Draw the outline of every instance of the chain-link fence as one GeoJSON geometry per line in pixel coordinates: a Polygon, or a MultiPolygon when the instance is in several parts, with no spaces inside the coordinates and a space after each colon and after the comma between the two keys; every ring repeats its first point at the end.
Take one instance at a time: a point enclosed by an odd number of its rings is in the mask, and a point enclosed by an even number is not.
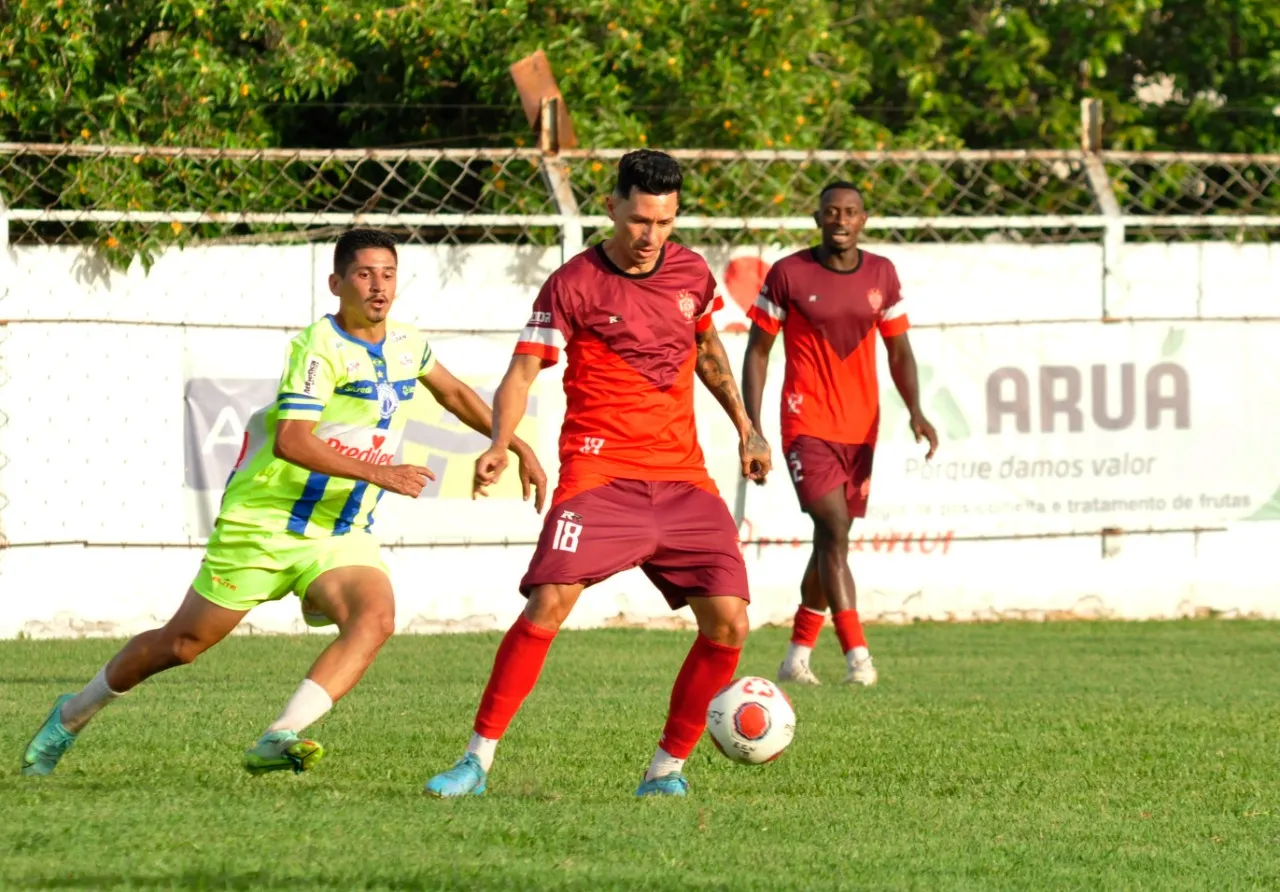
{"type": "MultiPolygon", "coordinates": [[[[582,244],[608,226],[604,206],[621,150],[544,153],[534,149],[365,151],[259,150],[0,144],[0,196],[7,208],[8,241],[15,244],[90,245],[116,263],[149,258],[169,243],[289,243],[330,239],[341,229],[359,221],[391,229],[410,243],[582,244]]],[[[867,238],[879,241],[984,241],[1047,242],[1167,238],[1273,239],[1280,231],[1280,156],[1061,151],[989,151],[844,152],[676,150],[686,174],[679,238],[705,245],[803,242],[812,238],[814,197],[824,183],[840,178],[860,185],[872,214],[867,238]]]]}

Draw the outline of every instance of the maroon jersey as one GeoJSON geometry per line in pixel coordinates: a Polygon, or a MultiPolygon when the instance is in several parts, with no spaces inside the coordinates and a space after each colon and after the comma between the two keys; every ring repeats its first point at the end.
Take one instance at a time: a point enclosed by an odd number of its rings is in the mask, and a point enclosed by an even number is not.
{"type": "Polygon", "coordinates": [[[556,363],[563,351],[568,359],[563,381],[567,404],[559,445],[561,469],[553,504],[618,478],[654,481],[686,481],[718,494],[706,468],[696,432],[693,387],[696,353],[695,332],[711,327],[711,313],[722,305],[713,276],[702,256],[680,245],[667,242],[652,272],[628,275],[611,262],[601,246],[590,247],[566,263],[548,278],[534,303],[532,315],[515,348],[517,354],[540,356],[544,367],[556,363]]]}
{"type": "Polygon", "coordinates": [[[760,328],[771,333],[783,332],[786,356],[781,413],[782,440],[785,446],[801,435],[841,444],[874,444],[877,436],[879,400],[876,359],[876,330],[885,338],[901,334],[909,328],[897,273],[890,259],[861,250],[859,264],[853,271],[837,272],[820,264],[813,249],[805,249],[779,260],[770,270],[755,304],[747,314],[760,328]]]}

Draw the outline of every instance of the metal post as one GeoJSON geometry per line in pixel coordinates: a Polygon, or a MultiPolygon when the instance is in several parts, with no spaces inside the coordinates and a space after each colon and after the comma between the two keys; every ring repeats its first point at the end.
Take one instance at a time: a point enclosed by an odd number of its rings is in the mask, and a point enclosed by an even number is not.
{"type": "Polygon", "coordinates": [[[541,100],[540,113],[539,144],[543,153],[542,174],[560,215],[566,218],[561,225],[561,263],[565,262],[580,253],[584,246],[584,231],[577,202],[572,188],[569,167],[559,156],[559,134],[560,98],[549,97],[541,100]]]}
{"type": "MultiPolygon", "coordinates": [[[[8,208],[0,194],[0,302],[7,296],[12,285],[14,276],[14,265],[9,242],[8,208]]],[[[1,515],[8,503],[3,484],[4,472],[9,460],[3,449],[6,429],[8,425],[8,416],[0,405],[0,556],[9,545],[1,515]]],[[[8,336],[8,322],[0,316],[0,393],[4,393],[7,380],[4,344],[8,336]]]]}
{"type": "Polygon", "coordinates": [[[1081,99],[1081,148],[1084,153],[1085,172],[1091,189],[1106,221],[1103,228],[1103,257],[1101,318],[1105,321],[1111,318],[1109,300],[1115,293],[1120,281],[1120,266],[1125,244],[1125,227],[1122,212],[1111,185],[1109,176],[1101,157],[1102,147],[1102,106],[1099,99],[1081,99]]]}

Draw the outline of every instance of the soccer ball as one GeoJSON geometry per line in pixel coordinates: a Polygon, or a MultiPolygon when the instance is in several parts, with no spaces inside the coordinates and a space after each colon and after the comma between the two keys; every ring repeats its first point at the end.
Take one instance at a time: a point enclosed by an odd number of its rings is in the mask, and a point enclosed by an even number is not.
{"type": "Polygon", "coordinates": [[[758,764],[775,760],[788,746],[794,737],[796,717],[792,704],[786,694],[772,682],[764,678],[748,676],[737,679],[720,691],[709,704],[707,717],[709,733],[717,748],[731,760],[742,763],[758,764]]]}

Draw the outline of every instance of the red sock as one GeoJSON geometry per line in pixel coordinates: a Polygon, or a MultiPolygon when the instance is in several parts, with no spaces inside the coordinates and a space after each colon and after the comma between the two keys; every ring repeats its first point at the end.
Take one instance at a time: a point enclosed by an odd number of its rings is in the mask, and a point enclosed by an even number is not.
{"type": "Polygon", "coordinates": [[[790,640],[794,644],[811,648],[815,648],[825,621],[825,613],[820,613],[802,606],[797,609],[794,619],[792,635],[790,640]]]}
{"type": "Polygon", "coordinates": [[[556,632],[533,625],[522,614],[505,635],[495,657],[493,668],[478,710],[474,726],[475,733],[490,739],[500,739],[525,699],[535,686],[556,632]]]}
{"type": "Polygon", "coordinates": [[[738,664],[741,648],[731,647],[713,642],[699,633],[678,675],[672,690],[668,716],[659,745],[665,752],[678,759],[688,759],[706,727],[706,711],[713,697],[732,681],[738,664]]]}
{"type": "Polygon", "coordinates": [[[854,648],[867,646],[864,634],[857,611],[852,609],[837,612],[832,616],[836,631],[842,650],[846,654],[854,648]]]}

